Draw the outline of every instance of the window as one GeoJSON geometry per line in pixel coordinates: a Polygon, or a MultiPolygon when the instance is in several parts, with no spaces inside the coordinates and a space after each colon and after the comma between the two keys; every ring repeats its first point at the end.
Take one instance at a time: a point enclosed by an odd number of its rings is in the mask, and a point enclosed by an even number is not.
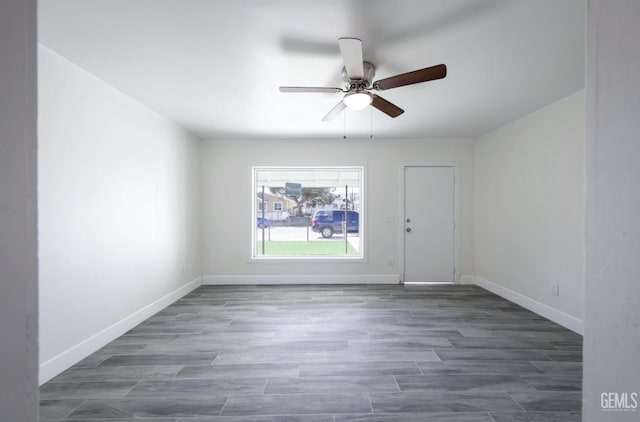
{"type": "Polygon", "coordinates": [[[363,166],[345,166],[343,167],[256,167],[252,168],[254,185],[253,206],[255,213],[252,217],[252,259],[363,259],[364,214],[363,181],[363,166]],[[272,203],[271,211],[265,204],[272,203]]]}

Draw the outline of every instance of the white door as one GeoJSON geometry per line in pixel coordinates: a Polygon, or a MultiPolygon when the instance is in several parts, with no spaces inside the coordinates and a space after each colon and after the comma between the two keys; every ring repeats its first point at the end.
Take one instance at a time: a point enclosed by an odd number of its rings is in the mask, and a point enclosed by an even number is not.
{"type": "Polygon", "coordinates": [[[404,167],[404,282],[454,282],[455,249],[454,220],[455,210],[455,172],[454,167],[404,167]]]}

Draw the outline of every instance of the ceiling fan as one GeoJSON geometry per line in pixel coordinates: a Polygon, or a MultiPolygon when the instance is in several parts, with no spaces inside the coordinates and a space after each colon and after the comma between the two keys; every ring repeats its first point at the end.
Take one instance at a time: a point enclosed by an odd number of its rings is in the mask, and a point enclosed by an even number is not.
{"type": "Polygon", "coordinates": [[[332,120],[347,107],[356,110],[361,110],[370,105],[394,118],[402,114],[404,110],[381,97],[369,91],[374,90],[379,91],[444,78],[447,72],[446,65],[442,64],[413,71],[393,76],[373,82],[372,81],[375,74],[375,66],[371,63],[363,60],[362,44],[361,39],[344,37],[337,40],[345,64],[341,75],[346,89],[329,87],[310,87],[280,86],[279,91],[285,93],[345,93],[343,99],[321,120],[326,122],[332,120]]]}

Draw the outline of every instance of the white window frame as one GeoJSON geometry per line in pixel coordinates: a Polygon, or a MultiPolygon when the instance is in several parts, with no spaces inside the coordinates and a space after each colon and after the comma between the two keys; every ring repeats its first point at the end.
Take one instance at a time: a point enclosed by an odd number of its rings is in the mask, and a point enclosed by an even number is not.
{"type": "Polygon", "coordinates": [[[282,212],[283,210],[283,202],[274,201],[272,206],[272,210],[275,212],[282,212]]]}
{"type": "MultiPolygon", "coordinates": [[[[366,188],[365,165],[335,166],[328,166],[319,165],[315,166],[251,166],[252,188],[252,226],[250,248],[250,262],[299,262],[303,261],[316,262],[366,262],[366,235],[367,231],[366,218],[366,188]],[[261,214],[257,207],[260,185],[257,180],[257,176],[260,171],[315,171],[320,171],[324,170],[347,171],[358,171],[360,183],[359,189],[360,203],[359,216],[360,220],[359,225],[359,255],[260,255],[256,251],[259,244],[255,222],[261,214]]],[[[317,233],[310,231],[310,234],[317,235],[317,233]]]]}

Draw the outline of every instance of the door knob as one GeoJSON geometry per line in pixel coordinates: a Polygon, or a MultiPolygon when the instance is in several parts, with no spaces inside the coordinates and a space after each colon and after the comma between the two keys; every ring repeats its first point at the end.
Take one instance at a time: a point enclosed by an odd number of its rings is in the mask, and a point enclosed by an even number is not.
{"type": "Polygon", "coordinates": [[[411,228],[406,228],[406,232],[411,232],[411,228]]]}

